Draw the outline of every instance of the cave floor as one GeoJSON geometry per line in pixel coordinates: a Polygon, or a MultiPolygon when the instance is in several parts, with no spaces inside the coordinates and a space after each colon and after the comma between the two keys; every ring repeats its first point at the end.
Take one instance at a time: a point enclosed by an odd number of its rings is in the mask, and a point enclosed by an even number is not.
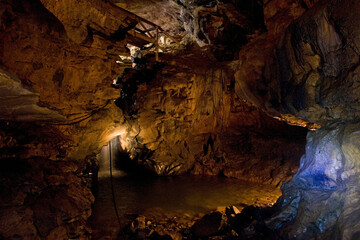
{"type": "Polygon", "coordinates": [[[192,226],[194,222],[206,214],[217,209],[219,210],[223,209],[227,206],[236,206],[240,211],[245,207],[249,205],[264,206],[268,206],[273,204],[281,194],[280,189],[269,185],[264,185],[233,179],[218,177],[186,175],[188,176],[164,177],[160,177],[118,176],[113,179],[116,203],[120,219],[121,229],[117,220],[112,198],[110,178],[103,178],[99,179],[97,187],[94,192],[96,198],[93,209],[93,214],[89,222],[93,230],[93,239],[118,239],[123,234],[120,230],[127,226],[132,221],[139,216],[146,216],[146,226],[159,232],[159,228],[163,230],[178,231],[192,226]]]}

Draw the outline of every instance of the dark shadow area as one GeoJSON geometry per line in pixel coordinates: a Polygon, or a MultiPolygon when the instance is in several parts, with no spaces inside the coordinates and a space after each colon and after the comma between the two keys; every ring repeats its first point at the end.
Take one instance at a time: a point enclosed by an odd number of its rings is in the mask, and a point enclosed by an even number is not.
{"type": "Polygon", "coordinates": [[[139,85],[145,83],[150,83],[156,76],[159,70],[163,69],[163,64],[158,62],[153,63],[145,58],[141,58],[141,63],[135,62],[139,65],[140,63],[143,67],[139,68],[141,69],[126,68],[121,76],[117,77],[117,85],[112,84],[112,86],[120,90],[120,97],[115,100],[115,105],[121,109],[123,113],[131,117],[132,116],[138,113],[138,108],[136,105],[136,93],[139,85]]]}

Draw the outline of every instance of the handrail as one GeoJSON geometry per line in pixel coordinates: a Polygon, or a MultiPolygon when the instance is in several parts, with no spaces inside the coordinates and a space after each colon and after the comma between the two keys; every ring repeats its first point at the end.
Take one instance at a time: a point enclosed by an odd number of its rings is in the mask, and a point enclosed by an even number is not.
{"type": "Polygon", "coordinates": [[[149,43],[153,43],[155,48],[156,61],[158,61],[159,49],[164,49],[159,46],[159,42],[161,35],[163,35],[165,39],[164,39],[166,43],[166,38],[168,38],[175,43],[179,45],[182,44],[162,28],[156,24],[133,13],[125,9],[120,7],[113,3],[111,3],[111,4],[122,12],[125,16],[137,21],[136,27],[139,24],[143,29],[137,28],[131,29],[131,30],[127,32],[134,37],[141,39],[149,43]],[[151,26],[146,28],[146,24],[151,26]]]}

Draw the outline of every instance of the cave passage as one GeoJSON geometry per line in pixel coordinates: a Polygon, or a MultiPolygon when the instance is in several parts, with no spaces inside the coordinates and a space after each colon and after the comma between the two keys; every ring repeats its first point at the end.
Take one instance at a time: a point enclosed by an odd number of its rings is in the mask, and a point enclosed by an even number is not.
{"type": "Polygon", "coordinates": [[[109,145],[105,146],[98,156],[99,164],[99,169],[97,185],[94,191],[95,199],[92,216],[89,221],[94,231],[94,237],[98,236],[101,237],[107,236],[114,240],[119,234],[119,230],[125,227],[138,216],[144,216],[148,219],[150,219],[152,224],[159,223],[157,224],[165,223],[169,221],[175,221],[179,228],[184,228],[192,226],[195,221],[204,215],[217,209],[228,206],[236,206],[240,211],[245,207],[251,205],[265,206],[272,205],[281,194],[280,190],[273,186],[222,177],[210,176],[202,176],[190,175],[163,177],[145,174],[143,170],[135,171],[134,166],[131,166],[131,161],[125,152],[121,152],[118,144],[118,138],[111,140],[112,160],[112,168],[115,199],[120,219],[121,226],[119,226],[113,204],[110,174],[109,145]]]}

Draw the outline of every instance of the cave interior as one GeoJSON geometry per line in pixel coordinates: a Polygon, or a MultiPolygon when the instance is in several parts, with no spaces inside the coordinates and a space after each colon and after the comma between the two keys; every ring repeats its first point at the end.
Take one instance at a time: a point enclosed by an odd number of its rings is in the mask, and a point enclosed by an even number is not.
{"type": "Polygon", "coordinates": [[[360,2],[356,0],[34,0],[0,0],[0,240],[121,239],[335,239],[360,240],[360,15],[360,2]]]}

